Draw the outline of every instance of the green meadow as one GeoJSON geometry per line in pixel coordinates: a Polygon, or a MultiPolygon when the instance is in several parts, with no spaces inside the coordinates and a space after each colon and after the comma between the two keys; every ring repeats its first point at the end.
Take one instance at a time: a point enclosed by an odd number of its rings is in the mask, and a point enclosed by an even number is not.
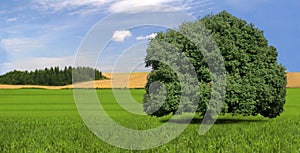
{"type": "MultiPolygon", "coordinates": [[[[168,143],[156,148],[139,151],[135,151],[122,149],[109,145],[94,135],[85,125],[80,117],[74,102],[72,90],[15,89],[2,89],[0,92],[0,152],[152,152],[206,152],[238,152],[236,153],[245,152],[300,152],[300,89],[288,89],[284,113],[280,116],[274,119],[268,119],[261,116],[252,117],[234,116],[229,114],[219,117],[215,125],[204,135],[198,135],[201,118],[197,116],[180,136],[168,143]]],[[[107,113],[117,122],[124,126],[136,129],[152,128],[163,124],[170,116],[159,118],[140,115],[135,115],[124,110],[120,107],[114,98],[112,90],[97,90],[98,96],[107,113]]],[[[131,93],[135,100],[141,103],[145,89],[132,89],[131,93]]],[[[180,120],[172,124],[180,124],[180,120]]]]}

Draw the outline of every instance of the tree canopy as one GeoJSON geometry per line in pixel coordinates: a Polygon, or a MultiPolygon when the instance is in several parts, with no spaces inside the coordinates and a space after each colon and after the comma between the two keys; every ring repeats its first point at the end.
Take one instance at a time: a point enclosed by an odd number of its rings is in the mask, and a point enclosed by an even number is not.
{"type": "Polygon", "coordinates": [[[66,67],[63,69],[58,68],[60,67],[51,67],[49,68],[45,68],[44,70],[40,70],[36,69],[37,70],[29,72],[27,71],[19,71],[15,70],[13,71],[0,76],[0,84],[22,85],[35,85],[56,86],[60,86],[70,84],[72,84],[72,81],[75,82],[98,80],[105,79],[105,78],[99,70],[86,67],[79,67],[75,68],[71,67],[66,67]],[[74,76],[74,78],[76,80],[72,80],[72,73],[74,76]]]}
{"type": "Polygon", "coordinates": [[[144,98],[144,111],[150,115],[157,116],[162,116],[177,112],[197,112],[203,116],[208,109],[212,92],[211,86],[214,78],[211,74],[211,70],[207,63],[208,56],[202,54],[204,49],[208,53],[217,48],[209,45],[208,37],[191,41],[194,37],[193,36],[200,33],[204,36],[206,35],[204,31],[208,31],[214,40],[224,60],[224,64],[226,71],[226,85],[225,104],[222,108],[222,113],[227,113],[247,115],[256,115],[260,114],[266,117],[273,118],[279,116],[283,111],[283,107],[285,103],[286,89],[286,84],[285,67],[278,63],[277,58],[278,54],[275,46],[270,46],[262,31],[243,20],[233,16],[224,10],[223,12],[215,15],[209,15],[197,21],[193,22],[183,23],[178,30],[170,30],[164,33],[160,32],[155,38],[151,40],[147,52],[147,57],[145,58],[146,66],[151,66],[152,70],[147,78],[146,91],[144,98]],[[199,89],[197,89],[200,98],[197,102],[197,109],[189,109],[196,103],[187,97],[184,106],[179,108],[179,102],[181,98],[181,92],[184,86],[180,84],[176,70],[172,69],[169,65],[161,61],[150,59],[155,54],[167,51],[157,41],[176,47],[168,55],[183,53],[194,67],[197,75],[199,89]],[[153,84],[159,82],[160,84],[153,94],[153,84]],[[190,38],[186,38],[184,34],[192,34],[190,38]],[[205,29],[199,27],[205,27],[205,29]]]}

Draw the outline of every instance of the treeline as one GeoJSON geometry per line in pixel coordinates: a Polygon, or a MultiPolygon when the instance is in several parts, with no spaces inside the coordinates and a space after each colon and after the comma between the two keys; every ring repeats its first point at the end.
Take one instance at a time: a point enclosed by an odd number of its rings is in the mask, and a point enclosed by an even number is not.
{"type": "Polygon", "coordinates": [[[35,85],[56,86],[61,86],[65,85],[72,84],[72,80],[74,80],[74,82],[79,82],[97,80],[105,79],[105,75],[104,77],[101,72],[96,69],[91,68],[87,67],[76,67],[78,68],[70,67],[66,67],[63,69],[58,68],[60,67],[52,67],[48,68],[43,69],[45,70],[41,70],[35,69],[37,70],[29,72],[27,71],[19,71],[15,70],[13,71],[0,76],[0,84],[21,85],[35,85]]]}

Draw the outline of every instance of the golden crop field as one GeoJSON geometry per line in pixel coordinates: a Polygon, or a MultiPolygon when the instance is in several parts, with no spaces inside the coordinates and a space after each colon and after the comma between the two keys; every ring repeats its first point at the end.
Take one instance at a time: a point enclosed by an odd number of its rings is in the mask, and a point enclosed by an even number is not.
{"type": "Polygon", "coordinates": [[[296,88],[300,87],[300,72],[290,72],[288,73],[287,74],[287,78],[288,82],[287,87],[292,88],[296,88]]]}

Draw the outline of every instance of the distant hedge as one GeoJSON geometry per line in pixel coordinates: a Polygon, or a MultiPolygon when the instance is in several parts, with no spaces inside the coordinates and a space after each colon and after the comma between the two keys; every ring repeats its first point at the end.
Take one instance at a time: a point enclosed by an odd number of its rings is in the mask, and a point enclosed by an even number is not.
{"type": "Polygon", "coordinates": [[[37,70],[29,72],[27,71],[19,71],[15,70],[13,71],[0,76],[0,84],[21,85],[35,85],[56,86],[60,86],[70,84],[72,84],[73,79],[71,78],[75,78],[74,82],[90,81],[95,80],[99,80],[107,78],[101,74],[103,73],[99,71],[99,70],[87,67],[76,67],[78,68],[70,67],[66,67],[63,69],[58,68],[60,67],[49,67],[51,68],[46,68],[43,70],[37,70]],[[71,77],[73,73],[74,77],[71,77]]]}

